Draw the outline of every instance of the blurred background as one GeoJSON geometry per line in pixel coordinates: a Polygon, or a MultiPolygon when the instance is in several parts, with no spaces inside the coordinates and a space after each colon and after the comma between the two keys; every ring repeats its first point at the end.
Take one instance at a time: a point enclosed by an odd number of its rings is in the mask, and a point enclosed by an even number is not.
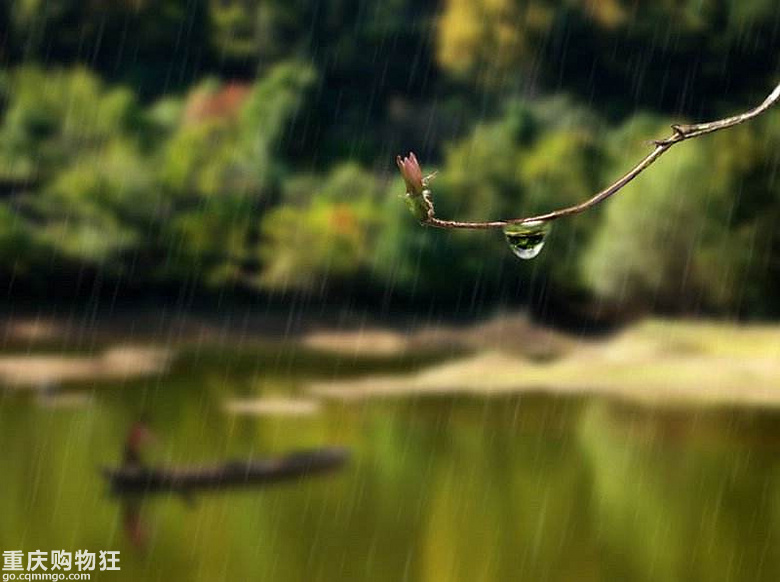
{"type": "Polygon", "coordinates": [[[394,156],[415,151],[426,173],[439,170],[433,188],[440,217],[463,219],[514,218],[584,201],[635,164],[673,123],[713,120],[757,106],[780,80],[780,11],[775,0],[4,0],[0,6],[0,472],[0,550],[120,550],[122,571],[93,575],[119,580],[777,580],[780,573],[780,229],[780,108],[737,128],[681,144],[608,203],[555,224],[538,259],[518,261],[499,232],[439,231],[418,226],[404,205],[394,156]],[[174,468],[283,455],[304,448],[345,446],[351,462],[337,472],[274,485],[187,498],[171,493],[132,498],[112,494],[98,467],[121,465],[128,431],[142,416],[156,437],[143,448],[144,465],[174,468]]]}

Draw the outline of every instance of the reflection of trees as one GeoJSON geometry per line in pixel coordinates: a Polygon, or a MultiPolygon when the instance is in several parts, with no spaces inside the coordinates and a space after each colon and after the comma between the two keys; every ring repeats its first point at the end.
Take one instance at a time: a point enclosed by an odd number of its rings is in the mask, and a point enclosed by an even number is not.
{"type": "Polygon", "coordinates": [[[263,551],[261,570],[282,579],[309,579],[318,575],[325,579],[354,580],[488,580],[599,580],[597,546],[583,541],[590,539],[587,492],[581,485],[588,477],[574,445],[569,423],[577,416],[565,416],[556,405],[522,406],[514,422],[514,402],[485,404],[433,399],[410,404],[346,409],[337,423],[324,421],[319,428],[321,438],[337,424],[342,441],[362,443],[355,452],[354,465],[323,488],[316,486],[270,491],[262,504],[267,510],[253,514],[259,528],[268,533],[269,552],[263,551]]]}
{"type": "MultiPolygon", "coordinates": [[[[407,415],[369,408],[348,408],[342,413],[309,425],[309,430],[316,430],[320,439],[362,443],[354,452],[352,463],[339,475],[328,477],[326,482],[313,480],[296,487],[269,489],[261,509],[251,517],[263,532],[268,536],[254,545],[264,544],[262,560],[257,560],[248,572],[261,572],[257,579],[303,580],[374,580],[394,582],[403,578],[403,571],[416,572],[418,557],[416,550],[424,519],[424,507],[429,494],[426,477],[435,459],[430,448],[417,446],[420,433],[412,426],[407,415]]],[[[284,439],[298,440],[293,431],[286,431],[284,439]]]]}
{"type": "Polygon", "coordinates": [[[330,405],[321,416],[294,419],[225,417],[216,405],[225,393],[242,389],[215,374],[196,381],[184,376],[157,390],[154,380],[98,398],[93,412],[57,411],[7,401],[0,409],[0,473],[5,476],[0,497],[0,544],[9,547],[106,546],[123,551],[123,579],[146,580],[150,570],[163,579],[202,580],[485,581],[665,581],[775,580],[780,569],[777,552],[780,511],[774,416],[641,412],[606,404],[529,398],[462,401],[441,398],[400,403],[330,405]],[[301,447],[342,444],[353,447],[353,463],[337,474],[261,490],[197,497],[191,509],[178,496],[150,499],[143,512],[149,536],[146,553],[141,557],[122,533],[122,510],[106,495],[96,467],[118,456],[125,429],[140,398],[151,411],[161,445],[154,462],[184,463],[244,456],[251,450],[257,457],[301,447]]]}
{"type": "Polygon", "coordinates": [[[598,565],[594,557],[596,547],[588,542],[587,491],[582,488],[585,470],[572,443],[565,406],[538,405],[509,400],[497,404],[475,403],[471,410],[456,412],[443,433],[437,455],[441,460],[431,478],[432,486],[424,545],[423,580],[598,580],[598,565]]]}
{"type": "MultiPolygon", "coordinates": [[[[585,410],[578,432],[579,440],[593,473],[592,499],[594,527],[611,579],[619,580],[776,580],[780,569],[776,551],[779,532],[771,489],[777,484],[775,462],[764,452],[757,457],[750,451],[734,446],[732,442],[704,443],[696,439],[697,417],[680,418],[666,413],[632,418],[604,404],[594,404],[585,410]]],[[[728,431],[728,417],[717,429],[728,431]]]]}

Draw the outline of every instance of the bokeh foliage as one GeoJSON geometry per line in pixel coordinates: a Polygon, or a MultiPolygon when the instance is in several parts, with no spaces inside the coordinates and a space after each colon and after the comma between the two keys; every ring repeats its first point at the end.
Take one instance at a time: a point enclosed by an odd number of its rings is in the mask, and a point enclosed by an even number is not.
{"type": "Polygon", "coordinates": [[[0,10],[0,276],[38,288],[48,281],[90,273],[137,288],[184,284],[204,288],[362,297],[384,303],[389,295],[417,303],[538,302],[540,295],[580,306],[608,305],[628,311],[716,312],[766,316],[780,312],[780,238],[775,227],[780,209],[777,176],[780,115],[773,114],[727,133],[683,144],[603,207],[556,223],[544,253],[532,263],[520,263],[507,252],[500,233],[436,232],[416,225],[397,196],[404,188],[391,174],[394,154],[414,148],[428,170],[441,170],[433,185],[440,216],[468,219],[515,216],[577,203],[607,184],[647,152],[647,140],[667,134],[668,123],[742,111],[764,96],[776,80],[779,16],[773,2],[726,0],[685,1],[574,0],[304,1],[189,0],[94,2],[21,0],[0,10]]]}

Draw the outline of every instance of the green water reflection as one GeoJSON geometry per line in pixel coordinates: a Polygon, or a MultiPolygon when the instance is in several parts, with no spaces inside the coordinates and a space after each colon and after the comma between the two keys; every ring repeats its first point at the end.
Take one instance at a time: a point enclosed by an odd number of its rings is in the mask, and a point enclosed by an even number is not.
{"type": "MultiPolygon", "coordinates": [[[[597,399],[568,400],[539,397],[487,399],[424,398],[357,404],[328,404],[320,415],[298,418],[228,417],[221,408],[226,396],[300,391],[301,376],[333,377],[350,362],[315,365],[257,356],[263,366],[228,365],[218,356],[187,363],[166,377],[116,385],[68,387],[93,391],[90,406],[72,409],[41,406],[36,397],[5,394],[0,399],[0,549],[121,550],[121,572],[92,574],[98,580],[298,580],[542,581],[656,581],[778,580],[780,574],[780,417],[766,412],[717,410],[647,411],[597,399]],[[145,550],[133,546],[124,531],[120,504],[108,494],[97,467],[117,461],[127,427],[141,410],[148,410],[159,440],[151,455],[154,462],[187,463],[281,453],[295,448],[339,444],[352,448],[352,463],[339,473],[269,488],[203,495],[191,506],[176,496],[162,495],[146,501],[140,511],[149,536],[145,550]]],[[[373,367],[394,369],[397,363],[378,362],[373,367]]]]}

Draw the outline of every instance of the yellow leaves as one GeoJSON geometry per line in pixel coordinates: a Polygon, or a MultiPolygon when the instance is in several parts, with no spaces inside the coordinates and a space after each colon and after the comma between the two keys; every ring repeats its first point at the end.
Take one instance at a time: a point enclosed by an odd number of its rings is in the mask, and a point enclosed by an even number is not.
{"type": "Polygon", "coordinates": [[[438,23],[438,29],[437,44],[439,61],[446,67],[456,73],[466,73],[474,66],[475,54],[475,49],[479,46],[484,26],[480,21],[479,6],[469,0],[448,0],[446,8],[438,23]]]}
{"type": "Polygon", "coordinates": [[[587,12],[593,20],[603,27],[609,29],[615,29],[624,24],[629,16],[628,12],[622,4],[620,0],[580,0],[585,4],[587,12]]]}
{"type": "Polygon", "coordinates": [[[475,75],[482,84],[499,84],[503,77],[518,67],[521,63],[532,59],[540,37],[552,24],[553,12],[544,2],[532,1],[519,6],[514,0],[446,0],[444,9],[439,19],[437,30],[437,56],[443,67],[458,75],[475,75]]]}
{"type": "MultiPolygon", "coordinates": [[[[472,78],[480,84],[492,87],[510,82],[528,70],[539,71],[539,60],[550,56],[542,54],[543,47],[550,46],[550,41],[563,42],[565,33],[572,22],[580,22],[590,36],[607,38],[616,34],[623,38],[649,39],[660,30],[674,30],[676,34],[700,34],[707,30],[715,30],[723,8],[716,0],[444,0],[437,28],[437,60],[443,68],[454,74],[472,78]]],[[[559,55],[550,64],[557,66],[556,60],[572,61],[573,57],[559,55]]],[[[600,52],[599,46],[590,46],[585,42],[584,50],[600,52]]]]}
{"type": "MultiPolygon", "coordinates": [[[[669,25],[683,30],[696,31],[706,29],[722,10],[723,3],[716,0],[578,0],[572,0],[572,4],[580,9],[596,24],[604,29],[615,30],[624,27],[629,28],[637,24],[664,19],[669,25]]],[[[735,6],[751,4],[747,2],[734,2],[735,6]]]]}
{"type": "Polygon", "coordinates": [[[552,25],[554,16],[554,10],[542,3],[531,2],[526,7],[523,13],[523,17],[525,22],[525,26],[532,30],[543,31],[547,29],[552,25]]]}

